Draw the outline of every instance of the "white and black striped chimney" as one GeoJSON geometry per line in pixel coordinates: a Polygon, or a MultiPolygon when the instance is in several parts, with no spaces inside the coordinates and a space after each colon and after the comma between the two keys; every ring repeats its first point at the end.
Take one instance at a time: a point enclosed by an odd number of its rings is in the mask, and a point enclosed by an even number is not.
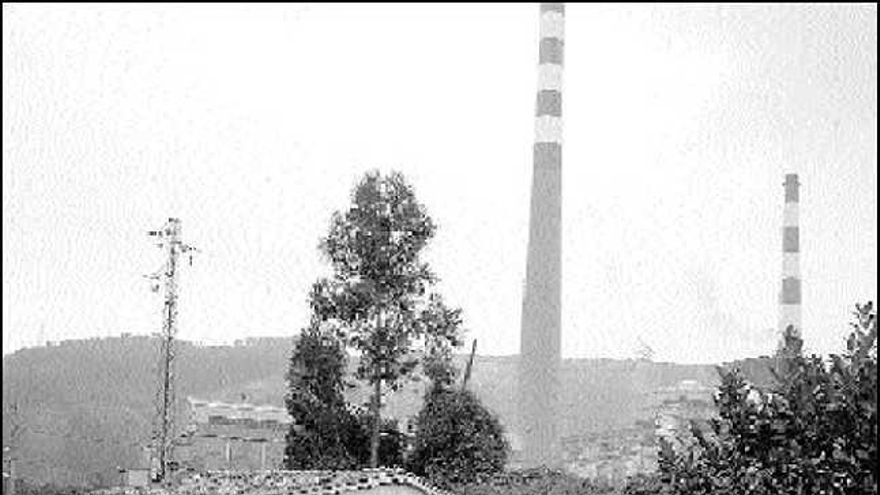
{"type": "Polygon", "coordinates": [[[782,282],[780,296],[779,334],[782,341],[780,345],[784,345],[785,336],[789,331],[794,336],[800,337],[802,333],[801,311],[802,289],[799,259],[800,249],[799,216],[799,183],[797,174],[786,174],[784,183],[785,193],[785,202],[783,218],[782,241],[782,282]]]}
{"type": "Polygon", "coordinates": [[[519,385],[521,420],[523,436],[523,461],[527,466],[556,465],[559,460],[558,428],[559,370],[561,359],[561,223],[562,85],[564,27],[564,5],[557,3],[545,3],[540,5],[540,33],[538,79],[535,119],[535,133],[525,294],[523,299],[519,385]]]}

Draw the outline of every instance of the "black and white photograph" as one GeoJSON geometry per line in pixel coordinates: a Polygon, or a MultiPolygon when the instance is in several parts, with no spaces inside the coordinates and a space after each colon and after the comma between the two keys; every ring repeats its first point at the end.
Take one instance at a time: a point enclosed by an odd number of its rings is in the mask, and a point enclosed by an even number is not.
{"type": "Polygon", "coordinates": [[[2,3],[2,346],[2,491],[11,495],[877,495],[877,3],[2,3]]]}

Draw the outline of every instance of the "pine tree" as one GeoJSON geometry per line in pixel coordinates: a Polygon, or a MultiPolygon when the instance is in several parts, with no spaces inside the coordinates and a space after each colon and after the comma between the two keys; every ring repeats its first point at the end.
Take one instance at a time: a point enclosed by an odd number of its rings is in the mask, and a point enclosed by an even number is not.
{"type": "Polygon", "coordinates": [[[342,343],[333,336],[321,331],[317,324],[303,330],[293,351],[287,376],[289,389],[285,401],[293,422],[287,437],[287,445],[285,451],[285,464],[288,469],[350,469],[363,465],[367,438],[357,418],[347,409],[343,394],[346,357],[342,343]]]}

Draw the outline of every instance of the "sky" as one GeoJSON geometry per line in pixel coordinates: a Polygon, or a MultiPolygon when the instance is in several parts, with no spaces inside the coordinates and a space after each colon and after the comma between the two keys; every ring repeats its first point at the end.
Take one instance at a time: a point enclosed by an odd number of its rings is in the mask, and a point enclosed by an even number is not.
{"type": "MultiPolygon", "coordinates": [[[[164,255],[145,234],[173,216],[181,218],[184,240],[202,250],[180,274],[180,338],[207,343],[226,343],[251,336],[294,335],[308,321],[307,288],[329,268],[316,249],[334,211],[345,208],[357,179],[369,169],[403,171],[439,228],[425,256],[441,280],[436,289],[463,311],[466,329],[482,354],[517,354],[525,268],[537,66],[539,12],[537,4],[51,5],[3,4],[3,353],[53,340],[159,332],[162,300],[143,276],[159,268],[164,255]]],[[[799,173],[804,336],[808,352],[841,351],[854,303],[877,297],[877,5],[649,5],[571,4],[566,9],[563,111],[563,357],[631,358],[644,342],[660,362],[707,363],[772,353],[775,343],[782,261],[781,238],[784,173],[799,173]]]]}

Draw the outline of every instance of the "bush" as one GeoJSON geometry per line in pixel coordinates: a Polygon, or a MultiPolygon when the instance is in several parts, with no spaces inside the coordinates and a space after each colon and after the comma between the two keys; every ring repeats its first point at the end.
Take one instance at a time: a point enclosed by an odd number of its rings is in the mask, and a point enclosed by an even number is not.
{"type": "Polygon", "coordinates": [[[293,351],[287,376],[289,387],[286,403],[293,421],[287,436],[287,444],[285,450],[285,466],[289,469],[350,469],[360,466],[364,461],[359,446],[368,441],[358,418],[349,411],[343,398],[345,357],[344,349],[338,341],[320,331],[315,325],[303,331],[293,351]]]}
{"type": "Polygon", "coordinates": [[[358,420],[344,411],[331,411],[325,407],[312,412],[308,422],[301,427],[295,427],[288,433],[285,451],[285,468],[290,469],[318,470],[357,469],[368,461],[369,449],[369,438],[358,420]],[[363,452],[367,453],[366,459],[363,458],[363,452]]]}
{"type": "MultiPolygon", "coordinates": [[[[380,439],[378,455],[380,466],[389,467],[398,467],[403,466],[404,462],[403,454],[404,444],[404,437],[400,432],[396,421],[388,420],[383,420],[380,430],[380,439]]],[[[372,425],[372,418],[369,416],[369,422],[363,422],[365,434],[369,432],[372,425]]],[[[369,458],[369,449],[365,448],[364,453],[368,461],[369,458]]],[[[366,443],[365,447],[370,447],[366,443]]]]}
{"type": "Polygon", "coordinates": [[[480,481],[502,470],[506,462],[509,448],[505,439],[503,429],[496,416],[484,407],[472,392],[465,390],[454,390],[435,387],[427,394],[424,406],[417,417],[417,429],[414,449],[408,463],[409,469],[415,473],[426,477],[439,486],[448,487],[480,481]]]}
{"type": "Polygon", "coordinates": [[[831,356],[826,360],[818,356],[804,357],[801,353],[802,343],[791,331],[780,357],[778,384],[768,391],[751,386],[737,370],[724,371],[716,400],[720,417],[714,424],[711,432],[693,430],[700,446],[678,456],[666,445],[661,446],[660,466],[665,494],[793,494],[877,494],[877,387],[876,314],[869,303],[863,306],[857,305],[856,320],[844,354],[831,356]]]}
{"type": "MultiPolygon", "coordinates": [[[[404,437],[399,431],[397,421],[383,418],[380,425],[380,439],[378,453],[379,465],[385,467],[403,466],[403,455],[404,437]]],[[[356,417],[359,433],[356,439],[347,448],[358,461],[357,468],[369,467],[370,461],[370,437],[373,426],[373,416],[368,412],[361,412],[356,417]]]]}

